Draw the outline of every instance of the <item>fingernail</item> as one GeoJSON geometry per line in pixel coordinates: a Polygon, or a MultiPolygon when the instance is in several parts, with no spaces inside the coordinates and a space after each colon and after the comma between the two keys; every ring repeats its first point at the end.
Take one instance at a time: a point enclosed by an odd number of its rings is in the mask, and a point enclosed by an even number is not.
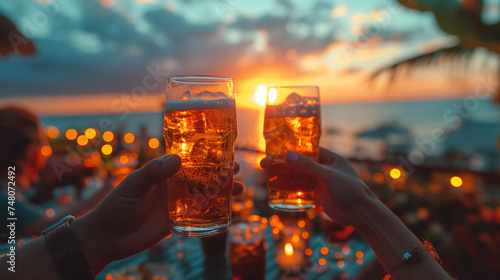
{"type": "Polygon", "coordinates": [[[286,157],[288,160],[293,162],[298,161],[299,157],[300,156],[296,153],[291,151],[288,151],[286,155],[286,157]]]}
{"type": "Polygon", "coordinates": [[[165,169],[169,169],[174,168],[178,165],[180,164],[180,159],[178,156],[174,155],[167,155],[163,160],[163,166],[165,169]]]}

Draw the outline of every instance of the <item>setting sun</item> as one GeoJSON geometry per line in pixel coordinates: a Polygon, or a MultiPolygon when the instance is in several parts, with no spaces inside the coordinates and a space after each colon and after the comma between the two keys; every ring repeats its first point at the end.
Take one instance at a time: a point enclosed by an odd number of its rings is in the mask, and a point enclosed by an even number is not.
{"type": "Polygon", "coordinates": [[[257,104],[261,106],[265,106],[266,105],[267,95],[267,86],[263,85],[259,85],[261,86],[258,86],[257,90],[254,95],[253,99],[257,104]]]}
{"type": "Polygon", "coordinates": [[[269,103],[272,104],[276,103],[277,97],[277,89],[275,88],[270,88],[269,91],[269,103]]]}

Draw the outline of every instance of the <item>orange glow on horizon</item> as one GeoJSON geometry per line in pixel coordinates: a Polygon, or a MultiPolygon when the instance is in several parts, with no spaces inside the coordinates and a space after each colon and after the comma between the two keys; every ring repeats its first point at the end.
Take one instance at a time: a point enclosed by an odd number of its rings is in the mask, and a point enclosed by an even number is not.
{"type": "Polygon", "coordinates": [[[108,7],[114,5],[114,0],[99,0],[99,1],[103,6],[108,7]]]}

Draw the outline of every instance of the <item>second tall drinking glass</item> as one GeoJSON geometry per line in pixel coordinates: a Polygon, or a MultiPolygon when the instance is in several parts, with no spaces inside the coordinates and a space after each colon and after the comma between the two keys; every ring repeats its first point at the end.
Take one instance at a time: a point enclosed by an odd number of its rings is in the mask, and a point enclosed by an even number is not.
{"type": "Polygon", "coordinates": [[[179,171],[172,177],[168,179],[168,207],[171,230],[178,235],[189,237],[201,237],[212,236],[226,231],[230,225],[234,159],[234,145],[237,133],[234,86],[232,78],[200,76],[177,76],[169,78],[165,106],[164,133],[167,154],[178,154],[182,160],[182,165],[179,171]]]}
{"type": "Polygon", "coordinates": [[[268,178],[269,204],[272,208],[285,211],[302,211],[314,206],[314,189],[317,184],[316,178],[292,168],[286,164],[286,152],[291,151],[305,155],[317,161],[319,156],[319,140],[321,133],[320,110],[319,88],[312,86],[281,86],[279,87],[269,87],[265,112],[264,127],[264,137],[266,141],[266,155],[270,162],[268,168],[268,178]]]}

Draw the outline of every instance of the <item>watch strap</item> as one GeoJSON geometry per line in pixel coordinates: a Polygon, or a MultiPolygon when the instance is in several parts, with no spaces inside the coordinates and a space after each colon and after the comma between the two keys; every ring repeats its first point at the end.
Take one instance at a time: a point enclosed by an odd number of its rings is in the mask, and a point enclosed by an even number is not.
{"type": "Polygon", "coordinates": [[[58,270],[64,278],[62,279],[71,280],[84,280],[95,279],[85,256],[76,238],[70,228],[69,223],[72,219],[68,219],[56,227],[50,230],[46,234],[46,245],[52,255],[58,270]]]}

